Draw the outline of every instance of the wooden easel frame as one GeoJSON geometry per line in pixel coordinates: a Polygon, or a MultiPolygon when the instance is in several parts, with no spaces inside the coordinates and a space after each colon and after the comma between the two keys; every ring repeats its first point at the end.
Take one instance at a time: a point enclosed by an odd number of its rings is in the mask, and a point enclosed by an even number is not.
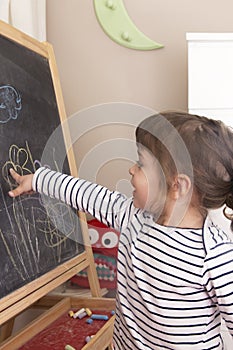
{"type": "MultiPolygon", "coordinates": [[[[91,293],[93,297],[100,297],[101,293],[93,255],[87,227],[86,218],[84,213],[77,213],[80,219],[80,222],[84,245],[84,251],[64,264],[60,265],[51,271],[4,297],[0,301],[0,326],[8,323],[11,328],[12,324],[12,319],[20,313],[35,303],[44,296],[82,270],[87,269],[91,293]]],[[[67,149],[69,142],[69,132],[68,127],[64,126],[68,123],[63,123],[66,119],[66,115],[59,77],[52,46],[46,42],[39,42],[4,22],[0,21],[0,34],[9,39],[35,52],[44,57],[48,60],[51,72],[60,118],[63,128],[63,132],[67,153],[70,171],[73,176],[77,176],[77,170],[73,151],[72,147],[67,149]]],[[[0,343],[0,349],[2,348],[0,343]]]]}

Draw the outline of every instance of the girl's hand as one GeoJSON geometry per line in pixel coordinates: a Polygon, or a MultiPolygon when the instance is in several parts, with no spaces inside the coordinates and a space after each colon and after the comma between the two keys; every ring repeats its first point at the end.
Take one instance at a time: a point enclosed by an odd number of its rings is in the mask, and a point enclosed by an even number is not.
{"type": "Polygon", "coordinates": [[[32,174],[21,176],[12,169],[10,169],[10,173],[13,178],[18,184],[19,186],[13,190],[9,191],[8,193],[10,197],[16,197],[22,194],[29,194],[34,193],[33,189],[32,188],[32,184],[33,174],[32,174]]]}

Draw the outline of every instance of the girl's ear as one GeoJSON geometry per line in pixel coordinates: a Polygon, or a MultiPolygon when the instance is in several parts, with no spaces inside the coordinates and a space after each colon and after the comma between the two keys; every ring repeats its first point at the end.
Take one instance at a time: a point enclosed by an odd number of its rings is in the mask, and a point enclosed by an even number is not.
{"type": "Polygon", "coordinates": [[[187,175],[183,174],[178,174],[174,180],[174,181],[171,188],[173,196],[174,197],[172,198],[177,200],[185,197],[189,192],[192,186],[191,180],[190,179],[187,175]]]}

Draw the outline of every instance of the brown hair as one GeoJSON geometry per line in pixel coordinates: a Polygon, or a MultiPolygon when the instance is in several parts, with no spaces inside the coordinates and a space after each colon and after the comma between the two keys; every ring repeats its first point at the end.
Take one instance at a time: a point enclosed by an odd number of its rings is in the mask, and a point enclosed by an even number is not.
{"type": "MultiPolygon", "coordinates": [[[[136,130],[136,139],[137,143],[141,144],[153,153],[159,161],[167,180],[168,186],[170,180],[178,173],[185,173],[190,177],[193,182],[193,186],[198,196],[200,205],[200,209],[215,209],[225,205],[233,210],[233,130],[225,125],[223,122],[183,112],[163,112],[147,118],[140,123],[136,130]],[[190,155],[191,167],[188,158],[190,155]]],[[[233,215],[227,215],[224,210],[225,216],[232,220],[231,226],[233,230],[233,215]]]]}

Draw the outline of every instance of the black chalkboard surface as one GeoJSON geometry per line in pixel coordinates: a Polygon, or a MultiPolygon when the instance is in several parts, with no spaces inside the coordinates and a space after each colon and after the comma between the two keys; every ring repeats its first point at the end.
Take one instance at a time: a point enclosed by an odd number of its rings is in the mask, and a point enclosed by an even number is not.
{"type": "Polygon", "coordinates": [[[60,120],[56,97],[48,59],[21,44],[10,39],[4,35],[0,35],[0,165],[1,169],[0,184],[0,298],[2,298],[79,254],[83,251],[82,241],[79,224],[70,208],[58,202],[51,202],[47,207],[42,201],[40,196],[36,194],[20,197],[13,199],[8,196],[8,191],[16,185],[9,175],[9,168],[13,167],[19,174],[25,174],[33,172],[40,166],[45,165],[55,170],[69,172],[68,160],[61,166],[57,161],[60,153],[64,152],[64,145],[62,131],[58,147],[48,150],[48,164],[41,164],[41,157],[51,133],[60,125],[60,120]]]}

